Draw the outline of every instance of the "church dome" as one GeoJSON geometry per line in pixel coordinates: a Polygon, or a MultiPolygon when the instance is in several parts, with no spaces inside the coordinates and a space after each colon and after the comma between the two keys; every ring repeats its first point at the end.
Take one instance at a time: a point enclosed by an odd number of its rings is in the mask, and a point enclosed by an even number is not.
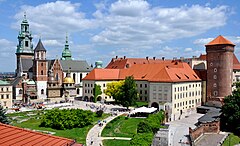
{"type": "Polygon", "coordinates": [[[70,77],[70,73],[67,73],[67,76],[64,78],[63,83],[64,83],[67,84],[65,83],[69,84],[73,84],[74,82],[73,78],[70,77]]]}

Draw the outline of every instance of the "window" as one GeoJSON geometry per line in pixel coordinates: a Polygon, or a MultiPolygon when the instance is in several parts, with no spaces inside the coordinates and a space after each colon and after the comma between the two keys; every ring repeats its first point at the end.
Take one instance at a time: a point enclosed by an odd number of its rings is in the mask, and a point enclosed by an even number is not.
{"type": "Polygon", "coordinates": [[[44,94],[44,89],[41,89],[41,94],[44,94]]]}
{"type": "Polygon", "coordinates": [[[43,75],[43,70],[41,70],[41,75],[43,75]]]}
{"type": "Polygon", "coordinates": [[[4,99],[4,95],[1,95],[1,99],[4,99]]]}
{"type": "Polygon", "coordinates": [[[21,88],[19,91],[19,94],[22,94],[23,92],[23,90],[21,88]]]}
{"type": "Polygon", "coordinates": [[[6,99],[9,99],[9,95],[8,96],[7,94],[6,99]]]}
{"type": "Polygon", "coordinates": [[[5,107],[7,102],[5,101],[4,101],[4,105],[5,107]]]}
{"type": "Polygon", "coordinates": [[[142,94],[142,90],[140,90],[140,94],[142,94]]]}
{"type": "Polygon", "coordinates": [[[140,96],[140,100],[142,100],[142,96],[140,96]]]}
{"type": "Polygon", "coordinates": [[[147,88],[147,84],[145,84],[145,88],[147,88]]]}
{"type": "Polygon", "coordinates": [[[217,72],[217,68],[214,68],[214,72],[217,72]]]}
{"type": "Polygon", "coordinates": [[[153,93],[153,99],[156,99],[156,93],[153,93]]]}
{"type": "Polygon", "coordinates": [[[43,66],[43,63],[41,63],[41,66],[43,66]]]}
{"type": "Polygon", "coordinates": [[[105,84],[103,84],[103,87],[105,87],[105,84]]]}
{"type": "Polygon", "coordinates": [[[215,83],[214,82],[213,87],[217,87],[217,84],[215,83]]]}
{"type": "Polygon", "coordinates": [[[215,75],[214,74],[213,79],[217,79],[217,75],[215,75]]]}
{"type": "Polygon", "coordinates": [[[74,83],[76,80],[76,74],[74,72],[73,77],[74,83]]]}
{"type": "Polygon", "coordinates": [[[82,73],[80,73],[80,82],[82,82],[82,73]]]}
{"type": "Polygon", "coordinates": [[[142,84],[140,84],[140,88],[142,88],[142,84]]]}
{"type": "Polygon", "coordinates": [[[145,90],[145,94],[147,94],[147,90],[145,90]]]}
{"type": "Polygon", "coordinates": [[[7,92],[9,89],[10,88],[6,88],[7,92]]]}
{"type": "Polygon", "coordinates": [[[29,45],[28,41],[25,41],[25,46],[28,47],[29,45]]]}
{"type": "Polygon", "coordinates": [[[214,96],[217,96],[218,94],[218,92],[216,91],[214,91],[214,96]]]}
{"type": "Polygon", "coordinates": [[[77,94],[80,94],[80,91],[78,87],[77,92],[77,94]]]}

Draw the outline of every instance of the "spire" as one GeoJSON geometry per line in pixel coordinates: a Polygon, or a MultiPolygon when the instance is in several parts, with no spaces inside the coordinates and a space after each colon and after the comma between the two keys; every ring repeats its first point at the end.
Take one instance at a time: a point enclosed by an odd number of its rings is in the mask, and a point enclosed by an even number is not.
{"type": "Polygon", "coordinates": [[[26,20],[26,10],[24,13],[24,20],[26,20]]]}
{"type": "Polygon", "coordinates": [[[72,60],[72,57],[71,52],[69,48],[68,39],[68,35],[66,32],[66,38],[65,45],[64,49],[62,53],[62,60],[72,60]]]}

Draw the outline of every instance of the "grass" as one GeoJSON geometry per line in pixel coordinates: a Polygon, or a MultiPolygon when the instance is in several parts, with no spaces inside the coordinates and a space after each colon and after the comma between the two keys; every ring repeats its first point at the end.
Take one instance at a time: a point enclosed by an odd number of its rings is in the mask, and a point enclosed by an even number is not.
{"type": "Polygon", "coordinates": [[[129,146],[130,145],[130,141],[126,140],[103,140],[103,145],[106,146],[129,146]]]}
{"type": "Polygon", "coordinates": [[[144,120],[143,118],[131,118],[125,119],[125,117],[124,116],[120,116],[118,117],[107,124],[102,133],[102,136],[105,137],[125,137],[132,138],[135,133],[136,135],[137,131],[137,127],[138,123],[144,120]]]}
{"type": "MultiPolygon", "coordinates": [[[[102,118],[94,117],[94,120],[93,125],[91,125],[81,128],[77,128],[61,130],[52,129],[52,128],[39,127],[41,120],[40,119],[36,119],[40,117],[40,115],[31,116],[31,118],[30,119],[26,121],[21,123],[17,123],[17,120],[13,120],[12,123],[12,125],[19,127],[26,128],[34,130],[40,130],[44,131],[55,132],[55,134],[53,135],[58,136],[73,139],[74,139],[78,142],[77,143],[85,144],[86,140],[86,137],[89,130],[96,124],[97,124],[97,121],[100,120],[104,119],[110,115],[108,114],[103,114],[102,118]]],[[[14,116],[12,114],[8,114],[9,117],[20,116],[26,116],[26,118],[30,118],[28,117],[27,117],[26,113],[14,113],[14,116]]]]}
{"type": "Polygon", "coordinates": [[[233,146],[237,144],[240,144],[240,137],[237,136],[233,134],[230,134],[225,140],[223,144],[223,146],[233,146]]]}
{"type": "Polygon", "coordinates": [[[144,101],[138,101],[137,103],[136,101],[136,106],[134,107],[137,107],[148,106],[148,102],[144,101]]]}

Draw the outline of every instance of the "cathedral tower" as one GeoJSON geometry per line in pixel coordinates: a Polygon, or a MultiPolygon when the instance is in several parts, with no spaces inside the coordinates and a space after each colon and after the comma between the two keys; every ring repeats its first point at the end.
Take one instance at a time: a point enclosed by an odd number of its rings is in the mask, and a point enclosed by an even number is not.
{"type": "Polygon", "coordinates": [[[68,36],[66,34],[66,40],[65,47],[62,53],[62,58],[60,59],[65,60],[72,60],[72,57],[71,52],[69,48],[68,40],[68,36]]]}
{"type": "Polygon", "coordinates": [[[231,94],[232,92],[233,64],[233,60],[234,44],[222,36],[220,35],[212,41],[210,42],[206,45],[207,59],[207,97],[211,99],[212,98],[218,98],[218,97],[222,98],[231,94]]]}
{"type": "Polygon", "coordinates": [[[47,80],[47,69],[48,71],[46,56],[46,50],[43,45],[41,41],[41,39],[39,39],[39,41],[34,51],[33,69],[33,78],[35,81],[37,85],[37,88],[38,96],[42,99],[46,98],[47,80]]]}
{"type": "Polygon", "coordinates": [[[29,29],[29,25],[27,20],[26,17],[26,13],[24,13],[24,19],[22,20],[21,27],[18,37],[18,43],[16,53],[15,53],[17,58],[17,62],[16,75],[18,76],[22,76],[23,74],[27,75],[25,74],[29,75],[29,70],[32,65],[32,61],[34,54],[32,42],[32,38],[33,38],[31,34],[29,29]],[[26,65],[27,64],[29,65],[26,65]]]}

